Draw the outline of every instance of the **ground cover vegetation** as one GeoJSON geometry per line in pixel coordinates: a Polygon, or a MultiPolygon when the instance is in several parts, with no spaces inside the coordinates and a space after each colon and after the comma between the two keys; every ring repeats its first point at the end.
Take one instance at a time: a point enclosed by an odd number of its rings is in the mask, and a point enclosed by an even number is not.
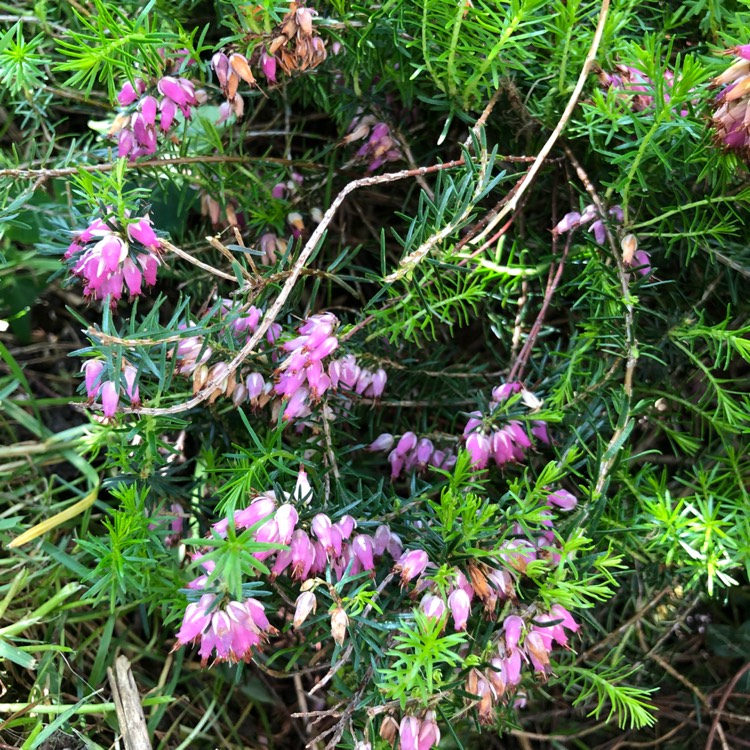
{"type": "Polygon", "coordinates": [[[19,0],[0,9],[0,748],[402,748],[746,748],[750,695],[749,331],[750,13],[742,2],[387,0],[379,2],[19,0]]]}

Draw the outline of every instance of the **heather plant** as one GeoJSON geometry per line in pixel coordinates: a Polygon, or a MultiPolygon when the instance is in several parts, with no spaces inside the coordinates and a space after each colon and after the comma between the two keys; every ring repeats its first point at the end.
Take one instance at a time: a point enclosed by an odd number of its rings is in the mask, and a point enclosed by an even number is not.
{"type": "Polygon", "coordinates": [[[57,2],[0,4],[0,217],[0,748],[129,748],[290,747],[422,750],[489,747],[740,747],[747,722],[750,542],[747,276],[750,14],[732,2],[682,3],[396,0],[381,2],[57,2]]]}

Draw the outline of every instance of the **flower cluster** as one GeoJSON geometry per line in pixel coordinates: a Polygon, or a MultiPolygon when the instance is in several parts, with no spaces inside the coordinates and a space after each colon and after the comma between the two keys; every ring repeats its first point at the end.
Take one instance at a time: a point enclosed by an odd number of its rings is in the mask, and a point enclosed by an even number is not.
{"type": "Polygon", "coordinates": [[[141,79],[135,79],[134,84],[126,81],[117,96],[118,103],[123,107],[128,108],[128,113],[118,118],[118,154],[120,158],[127,157],[132,160],[142,156],[155,154],[157,147],[157,129],[166,134],[175,123],[178,109],[185,119],[190,119],[193,108],[205,101],[205,92],[196,91],[193,83],[186,78],[167,75],[158,80],[155,91],[147,94],[147,84],[141,79]]]}
{"type": "Polygon", "coordinates": [[[466,684],[466,691],[478,697],[478,711],[480,722],[491,725],[495,721],[494,707],[499,702],[508,702],[521,682],[523,665],[530,665],[536,673],[544,677],[551,671],[549,654],[555,644],[567,648],[568,640],[566,630],[573,633],[577,632],[580,626],[576,623],[569,611],[559,604],[554,604],[548,613],[534,615],[534,622],[530,626],[520,615],[509,615],[504,619],[502,627],[503,633],[498,640],[496,651],[487,660],[490,666],[483,672],[475,668],[469,673],[466,684]]]}
{"type": "Polygon", "coordinates": [[[380,434],[366,449],[373,452],[382,451],[389,451],[388,460],[391,466],[391,479],[395,481],[402,473],[415,471],[422,473],[429,468],[449,470],[456,464],[456,455],[449,449],[445,451],[436,449],[432,441],[427,437],[420,438],[414,433],[410,431],[403,434],[397,443],[394,436],[389,433],[380,434]]]}
{"type": "MultiPolygon", "coordinates": [[[[313,576],[324,573],[328,564],[338,580],[364,571],[373,572],[376,563],[386,552],[397,561],[402,555],[401,539],[385,525],[379,526],[373,535],[354,533],[359,523],[351,516],[346,514],[336,521],[322,513],[315,515],[309,523],[309,531],[299,526],[299,514],[295,506],[303,506],[310,502],[312,493],[305,470],[301,468],[293,495],[284,493],[281,505],[273,491],[255,497],[247,508],[235,512],[233,520],[234,528],[240,531],[261,524],[253,533],[253,541],[271,544],[289,545],[285,550],[270,549],[254,553],[259,560],[274,559],[270,565],[271,579],[287,573],[293,580],[302,582],[313,576]]],[[[229,520],[225,519],[213,525],[213,530],[218,536],[226,537],[229,520]]],[[[301,614],[306,596],[298,607],[296,618],[301,624],[305,618],[301,614]]]]}
{"type": "Polygon", "coordinates": [[[64,255],[64,259],[72,262],[71,273],[84,281],[84,294],[95,300],[101,300],[109,296],[112,304],[119,300],[126,288],[131,298],[141,294],[143,282],[148,286],[155,284],[157,269],[161,261],[159,254],[159,241],[153,229],[149,218],[146,216],[129,222],[124,233],[113,222],[96,219],[83,231],[75,235],[64,255]]]}
{"type": "MultiPolygon", "coordinates": [[[[603,245],[606,240],[606,226],[597,209],[593,204],[588,204],[581,213],[576,211],[567,213],[554,228],[553,232],[558,235],[577,229],[582,226],[589,225],[589,231],[593,233],[597,243],[603,245]]],[[[632,234],[626,234],[621,241],[624,265],[634,268],[643,276],[650,274],[652,269],[649,253],[638,248],[637,238],[632,234]]],[[[618,204],[608,209],[608,216],[616,222],[622,224],[624,217],[622,209],[618,204]]]]}
{"type": "Polygon", "coordinates": [[[386,123],[377,121],[373,115],[357,116],[350,124],[343,142],[347,144],[367,138],[366,142],[357,150],[356,157],[364,160],[369,161],[368,171],[374,171],[387,162],[397,161],[403,159],[403,154],[400,149],[398,142],[392,134],[386,123]]]}
{"type": "Polygon", "coordinates": [[[213,56],[211,64],[226,100],[220,107],[220,123],[233,114],[240,120],[244,112],[244,103],[238,92],[240,81],[244,81],[252,88],[258,84],[250,63],[259,66],[268,84],[276,84],[278,66],[287,74],[314,68],[325,60],[327,55],[325,43],[313,28],[313,17],[317,14],[315,10],[306,7],[301,3],[291,1],[289,10],[267,44],[263,43],[248,55],[232,52],[219,51],[213,56]]]}
{"type": "Polygon", "coordinates": [[[139,390],[136,381],[137,369],[130,364],[125,362],[122,373],[122,379],[125,385],[124,390],[121,386],[120,378],[113,379],[104,379],[105,369],[105,362],[100,359],[90,359],[85,362],[82,369],[84,376],[84,384],[89,404],[100,398],[104,418],[111,418],[116,413],[123,391],[132,406],[137,407],[140,403],[139,390]]]}
{"type": "Polygon", "coordinates": [[[327,58],[325,43],[315,30],[313,26],[313,17],[318,13],[299,2],[290,2],[290,8],[277,29],[269,45],[267,53],[268,57],[277,60],[279,65],[286,74],[290,75],[296,71],[302,71],[315,68],[327,58]]]}
{"type": "MultiPolygon", "coordinates": [[[[599,77],[603,86],[608,89],[614,89],[629,104],[633,111],[638,112],[652,108],[654,104],[654,95],[656,91],[656,85],[652,79],[642,71],[635,67],[619,64],[615,66],[615,72],[611,73],[600,71],[599,77]]],[[[672,88],[674,81],[674,75],[671,71],[665,70],[663,76],[665,90],[672,88]]],[[[670,96],[665,92],[663,98],[665,103],[669,104],[670,96]]],[[[684,109],[680,114],[684,116],[688,113],[684,109]]]]}
{"type": "MultiPolygon", "coordinates": [[[[431,618],[442,619],[449,611],[456,631],[464,630],[471,611],[471,605],[475,598],[481,602],[487,615],[492,617],[499,602],[516,600],[515,587],[517,575],[523,575],[531,562],[545,557],[554,565],[560,564],[561,556],[557,551],[552,513],[548,508],[544,513],[543,530],[536,537],[531,531],[525,532],[518,523],[512,527],[512,537],[499,548],[495,557],[480,563],[470,562],[467,567],[467,573],[456,567],[449,571],[449,586],[441,588],[429,573],[435,567],[423,549],[411,549],[399,558],[395,570],[400,572],[403,584],[421,575],[416,589],[424,594],[420,606],[425,615],[431,618]]],[[[570,492],[560,489],[548,494],[545,500],[545,508],[555,507],[565,512],[576,508],[577,498],[570,492]]]]}
{"type": "Polygon", "coordinates": [[[717,108],[712,117],[712,121],[716,134],[716,140],[725,149],[735,151],[744,159],[750,160],[750,128],[748,124],[750,117],[750,51],[750,45],[741,45],[731,49],[728,53],[736,55],[732,65],[713,81],[714,85],[723,87],[716,99],[717,108]]]}
{"type": "MultiPolygon", "coordinates": [[[[463,432],[467,450],[471,456],[473,466],[480,470],[487,467],[491,459],[500,467],[509,463],[522,461],[525,456],[525,451],[533,445],[528,435],[524,424],[516,420],[509,421],[501,427],[495,423],[495,414],[509,397],[515,394],[520,394],[522,403],[531,410],[539,408],[541,403],[534,394],[524,388],[521,383],[506,383],[493,389],[489,418],[485,418],[480,411],[471,412],[463,432]]],[[[532,422],[531,435],[543,443],[550,443],[546,423],[538,420],[532,422]]]]}
{"type": "MultiPolygon", "coordinates": [[[[387,379],[385,371],[379,368],[375,373],[360,366],[353,354],[324,363],[340,345],[334,333],[339,321],[331,312],[312,316],[303,322],[292,339],[280,343],[281,326],[273,323],[266,335],[268,343],[276,348],[270,353],[273,360],[281,360],[275,371],[273,380],[267,379],[257,371],[245,372],[238,378],[229,374],[228,364],[224,362],[207,365],[214,351],[199,336],[182,338],[177,348],[177,373],[192,377],[194,392],[199,392],[209,380],[218,383],[209,397],[209,403],[213,403],[219,396],[231,397],[236,407],[248,401],[254,408],[261,408],[273,400],[273,418],[283,411],[283,419],[287,421],[307,418],[312,414],[312,407],[329,390],[337,391],[341,394],[354,393],[359,396],[377,398],[382,395],[387,379]]],[[[227,327],[239,341],[257,330],[263,311],[253,306],[246,308],[238,307],[228,300],[223,300],[222,311],[229,321],[227,327]]]]}
{"type": "Polygon", "coordinates": [[[173,650],[191,643],[200,643],[199,653],[204,667],[215,650],[215,662],[229,661],[227,662],[250,661],[254,649],[261,645],[268,636],[277,632],[270,624],[261,601],[250,597],[241,602],[232,600],[222,607],[217,607],[217,597],[205,593],[198,601],[188,604],[181,627],[176,636],[177,640],[173,650]]]}
{"type": "MultiPolygon", "coordinates": [[[[331,635],[340,646],[346,638],[349,618],[334,584],[364,572],[374,578],[379,563],[387,554],[394,562],[393,573],[399,576],[401,586],[411,586],[426,621],[438,621],[442,630],[450,617],[455,631],[467,631],[474,602],[481,605],[474,614],[497,622],[496,631],[481,662],[486,666],[470,670],[466,684],[484,724],[493,720],[495,705],[516,700],[524,669],[544,679],[551,670],[550,654],[554,647],[568,648],[568,635],[580,629],[570,612],[558,603],[542,610],[536,604],[521,610],[516,594],[516,583],[530,561],[536,559],[543,545],[554,545],[552,509],[573,510],[578,499],[565,489],[552,490],[545,499],[544,531],[537,541],[515,524],[511,537],[495,553],[448,570],[432,563],[426,550],[416,547],[404,551],[402,539],[383,523],[370,534],[358,531],[358,521],[348,514],[335,520],[323,512],[304,519],[304,509],[312,504],[313,492],[304,469],[300,469],[293,493],[267,491],[254,497],[247,507],[212,525],[212,537],[227,538],[230,523],[237,532],[250,531],[252,541],[263,546],[251,553],[268,566],[271,581],[285,575],[299,586],[291,622],[299,630],[318,607],[316,588],[327,588],[334,602],[329,612],[331,635]]],[[[209,576],[217,565],[200,551],[195,558],[204,572],[187,586],[201,597],[187,606],[175,648],[198,641],[203,664],[214,654],[216,661],[247,661],[268,636],[277,632],[270,624],[261,603],[253,598],[216,606],[219,599],[206,591],[209,576]]],[[[440,731],[433,712],[427,711],[422,718],[406,714],[399,723],[389,714],[381,727],[381,736],[393,743],[398,739],[401,747],[428,750],[440,742],[440,731]]],[[[302,336],[312,336],[317,328],[314,323],[302,336]]]]}
{"type": "MultiPolygon", "coordinates": [[[[354,533],[358,523],[353,517],[346,515],[335,521],[322,512],[311,519],[308,531],[300,525],[297,507],[302,507],[312,500],[312,491],[305,471],[301,468],[293,494],[282,492],[279,498],[272,490],[256,496],[247,508],[234,512],[231,523],[238,532],[254,527],[252,541],[270,545],[284,545],[283,550],[272,547],[254,552],[257,560],[268,560],[272,580],[283,574],[302,584],[294,617],[295,627],[301,627],[307,617],[316,607],[315,597],[311,590],[310,577],[323,574],[328,566],[339,580],[364,571],[374,571],[377,562],[386,552],[394,559],[403,560],[401,539],[385,525],[379,526],[373,535],[354,533]]],[[[205,593],[199,601],[188,604],[175,648],[200,639],[200,655],[205,663],[215,648],[217,661],[235,661],[246,660],[267,634],[273,633],[260,603],[251,598],[242,604],[234,601],[218,612],[210,613],[215,601],[211,595],[205,593]]],[[[213,560],[203,560],[201,553],[196,558],[205,572],[187,585],[189,589],[202,591],[215,567],[213,560]]],[[[342,643],[348,621],[345,611],[339,606],[333,610],[331,625],[337,640],[342,643]]],[[[213,535],[225,538],[228,534],[229,518],[212,525],[213,535]]]]}
{"type": "Polygon", "coordinates": [[[380,730],[381,736],[388,741],[393,742],[398,734],[399,742],[399,750],[428,750],[439,745],[441,734],[436,718],[435,711],[431,710],[426,712],[422,719],[412,715],[405,715],[398,725],[391,716],[385,718],[380,730]]]}
{"type": "MultiPolygon", "coordinates": [[[[603,245],[606,240],[606,229],[605,224],[595,205],[589,203],[582,212],[568,212],[555,227],[553,231],[556,234],[562,234],[586,225],[590,224],[589,231],[593,233],[597,243],[603,245]]],[[[622,223],[624,217],[622,209],[619,205],[611,207],[608,211],[608,215],[618,223],[622,223]]]]}
{"type": "Polygon", "coordinates": [[[280,349],[288,354],[276,370],[277,380],[273,390],[276,394],[288,400],[283,416],[285,420],[309,416],[311,412],[309,406],[311,402],[318,401],[333,384],[332,378],[328,375],[323,363],[338,347],[339,343],[333,331],[339,320],[330,312],[309,317],[298,329],[298,336],[281,344],[280,349]]]}

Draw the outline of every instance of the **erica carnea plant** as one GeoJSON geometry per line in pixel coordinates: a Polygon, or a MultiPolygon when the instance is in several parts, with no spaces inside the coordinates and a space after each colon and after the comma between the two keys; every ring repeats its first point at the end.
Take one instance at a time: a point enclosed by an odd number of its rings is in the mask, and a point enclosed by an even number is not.
{"type": "Polygon", "coordinates": [[[155,747],[461,748],[583,746],[734,745],[745,725],[748,548],[748,327],[744,283],[750,264],[746,241],[750,15],[727,4],[466,2],[115,3],[94,1],[4,7],[0,54],[1,102],[0,424],[9,438],[0,450],[0,660],[0,730],[3,747],[106,747],[138,733],[155,747]],[[125,721],[121,690],[146,713],[125,721]]]}

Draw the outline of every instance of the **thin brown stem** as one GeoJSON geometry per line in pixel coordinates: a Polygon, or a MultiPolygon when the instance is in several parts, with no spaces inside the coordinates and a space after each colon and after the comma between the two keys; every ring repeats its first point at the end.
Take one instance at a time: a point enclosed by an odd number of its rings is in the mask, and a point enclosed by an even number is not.
{"type": "Polygon", "coordinates": [[[590,48],[574,89],[564,110],[556,126],[540,151],[530,169],[522,179],[520,184],[513,197],[486,226],[483,232],[472,240],[472,244],[480,244],[484,239],[504,217],[515,211],[525,192],[531,187],[538,172],[541,168],[546,158],[561,135],[577,104],[588,76],[594,63],[597,51],[601,41],[610,5],[610,0],[603,0],[600,11],[597,25],[590,48]]]}
{"type": "MultiPolygon", "coordinates": [[[[243,347],[227,365],[227,369],[220,379],[231,377],[256,347],[279,315],[303,271],[305,265],[317,248],[336,212],[348,195],[359,188],[393,182],[460,166],[464,164],[463,159],[446,163],[358,179],[347,184],[335,198],[296,259],[281,290],[254,333],[243,347]]],[[[219,385],[212,377],[194,397],[182,403],[165,408],[145,408],[124,410],[128,413],[137,413],[154,416],[181,413],[195,407],[209,398],[219,385]]]]}
{"type": "MultiPolygon", "coordinates": [[[[215,164],[219,163],[250,164],[264,163],[279,164],[305,169],[328,169],[323,165],[311,162],[302,162],[273,157],[236,156],[228,155],[208,155],[201,156],[155,159],[133,162],[128,165],[129,169],[140,170],[154,168],[190,165],[195,164],[215,164]]],[[[39,185],[50,179],[73,176],[82,171],[90,173],[105,173],[113,171],[119,163],[118,159],[117,161],[98,164],[84,164],[71,167],[51,168],[9,168],[0,170],[0,178],[25,179],[36,180],[39,185]]]]}

